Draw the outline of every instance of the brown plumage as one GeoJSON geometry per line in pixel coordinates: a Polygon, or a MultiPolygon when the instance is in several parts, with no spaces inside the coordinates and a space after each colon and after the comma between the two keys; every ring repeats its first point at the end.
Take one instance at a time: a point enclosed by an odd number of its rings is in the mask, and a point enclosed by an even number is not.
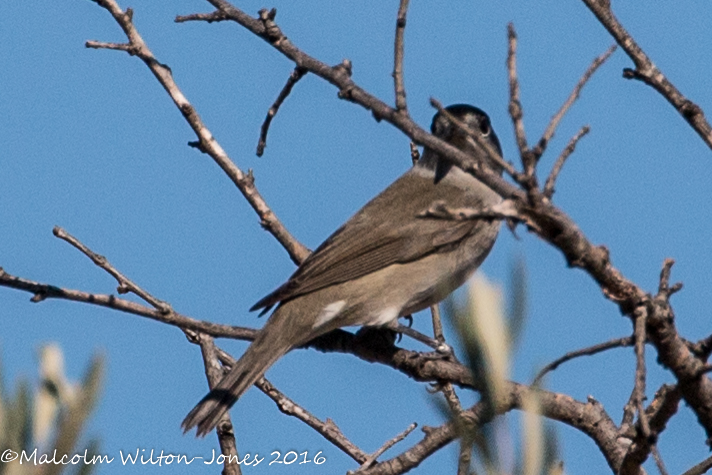
{"type": "MultiPolygon", "coordinates": [[[[427,148],[417,164],[367,204],[332,235],[307,258],[287,282],[255,304],[251,310],[277,308],[251,345],[226,376],[186,417],[182,425],[185,431],[196,426],[199,437],[213,429],[223,414],[278,359],[290,350],[336,328],[357,325],[383,325],[439,302],[463,283],[479,266],[494,244],[500,224],[495,220],[469,220],[463,221],[423,218],[422,213],[439,201],[452,208],[484,209],[500,202],[500,197],[475,178],[441,159],[427,148]]],[[[499,143],[484,112],[470,105],[448,106],[448,111],[486,139],[499,152],[499,143]]],[[[497,171],[465,138],[464,134],[438,113],[433,120],[433,133],[473,155],[480,163],[497,171]]]]}

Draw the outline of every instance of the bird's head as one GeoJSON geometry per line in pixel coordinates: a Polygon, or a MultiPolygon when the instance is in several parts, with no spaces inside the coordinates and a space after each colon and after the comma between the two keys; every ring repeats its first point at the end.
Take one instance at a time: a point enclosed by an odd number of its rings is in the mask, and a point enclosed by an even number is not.
{"type": "MultiPolygon", "coordinates": [[[[491,160],[472,137],[460,127],[454,123],[442,112],[438,112],[433,119],[431,127],[431,133],[458,148],[473,155],[475,159],[493,171],[501,174],[502,170],[500,166],[491,160]]],[[[492,127],[489,116],[479,108],[465,104],[449,105],[445,110],[469,129],[472,134],[476,134],[485,141],[501,156],[502,152],[499,140],[492,127]]],[[[436,157],[426,157],[431,160],[436,157]]],[[[424,158],[431,154],[424,154],[424,158]]]]}

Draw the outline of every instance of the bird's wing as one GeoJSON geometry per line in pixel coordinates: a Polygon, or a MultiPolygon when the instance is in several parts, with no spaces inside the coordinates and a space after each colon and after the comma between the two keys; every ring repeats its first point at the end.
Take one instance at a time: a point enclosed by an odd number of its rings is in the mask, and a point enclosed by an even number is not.
{"type": "Polygon", "coordinates": [[[302,264],[287,282],[255,304],[250,310],[268,309],[277,303],[333,285],[361,277],[396,263],[407,263],[429,254],[447,249],[475,231],[476,227],[484,225],[481,220],[455,221],[416,217],[438,200],[445,200],[449,206],[477,208],[482,206],[480,195],[457,189],[444,180],[435,184],[433,180],[414,173],[407,173],[370,202],[318,247],[302,264]],[[387,210],[387,216],[375,217],[373,209],[387,210]]]}

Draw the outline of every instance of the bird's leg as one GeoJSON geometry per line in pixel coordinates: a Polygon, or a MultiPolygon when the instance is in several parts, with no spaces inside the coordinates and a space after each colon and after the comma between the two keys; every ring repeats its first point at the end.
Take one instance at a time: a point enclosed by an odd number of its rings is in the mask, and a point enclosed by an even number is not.
{"type": "MultiPolygon", "coordinates": [[[[418,341],[435,350],[435,352],[441,356],[449,356],[453,354],[452,348],[448,345],[437,340],[429,337],[408,326],[400,325],[396,319],[383,326],[400,335],[405,335],[418,341]]],[[[409,319],[412,323],[412,316],[409,316],[403,318],[411,317],[409,319]]]]}

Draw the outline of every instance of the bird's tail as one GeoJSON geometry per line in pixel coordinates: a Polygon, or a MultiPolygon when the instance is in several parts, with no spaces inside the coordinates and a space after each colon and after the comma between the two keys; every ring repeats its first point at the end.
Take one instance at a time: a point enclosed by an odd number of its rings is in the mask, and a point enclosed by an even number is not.
{"type": "Polygon", "coordinates": [[[286,334],[273,326],[279,326],[279,317],[276,313],[270,319],[243,355],[223,378],[190,412],[182,422],[184,433],[197,426],[197,436],[202,437],[211,431],[217,424],[225,412],[237,401],[239,397],[257,381],[275,361],[289,351],[293,345],[286,334]]]}

